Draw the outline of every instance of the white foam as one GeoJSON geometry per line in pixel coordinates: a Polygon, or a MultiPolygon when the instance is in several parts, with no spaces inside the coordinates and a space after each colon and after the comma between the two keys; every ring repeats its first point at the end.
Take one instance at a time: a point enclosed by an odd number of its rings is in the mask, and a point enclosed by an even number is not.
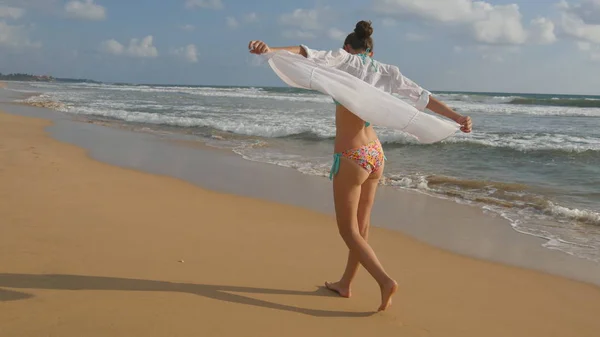
{"type": "Polygon", "coordinates": [[[510,135],[479,132],[479,133],[468,135],[459,135],[445,141],[447,143],[470,143],[483,145],[491,147],[506,148],[510,148],[521,151],[557,150],[571,152],[600,151],[600,138],[574,136],[561,134],[508,134],[510,135]]]}
{"type": "Polygon", "coordinates": [[[420,190],[421,191],[431,191],[428,185],[428,182],[425,176],[420,175],[414,176],[407,176],[403,175],[391,174],[386,178],[386,184],[403,188],[420,190]]]}
{"type": "Polygon", "coordinates": [[[582,210],[569,208],[565,207],[549,202],[549,206],[546,211],[552,215],[558,217],[565,218],[578,221],[589,224],[600,226],[600,214],[590,210],[582,210]]]}
{"type": "Polygon", "coordinates": [[[327,96],[316,94],[283,93],[267,92],[262,89],[250,88],[221,88],[199,87],[160,87],[138,86],[108,86],[101,88],[105,90],[124,91],[129,91],[145,93],[174,93],[194,95],[198,96],[217,97],[247,98],[258,99],[267,99],[287,101],[326,103],[331,103],[331,99],[327,96]]]}
{"type": "Polygon", "coordinates": [[[472,94],[458,94],[440,93],[435,96],[444,101],[460,102],[467,103],[482,103],[493,104],[508,103],[519,97],[516,96],[491,96],[472,94]]]}

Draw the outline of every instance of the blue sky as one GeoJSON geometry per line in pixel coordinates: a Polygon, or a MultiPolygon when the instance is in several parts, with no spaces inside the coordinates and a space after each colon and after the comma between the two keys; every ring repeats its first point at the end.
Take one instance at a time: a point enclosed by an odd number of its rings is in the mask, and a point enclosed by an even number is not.
{"type": "Polygon", "coordinates": [[[398,65],[403,73],[430,90],[447,90],[600,94],[600,0],[505,1],[439,0],[298,0],[294,1],[202,0],[68,0],[0,0],[0,72],[30,72],[65,77],[79,77],[111,82],[220,85],[284,85],[270,69],[247,51],[248,40],[261,39],[271,45],[295,45],[303,43],[313,48],[324,49],[339,48],[346,34],[352,31],[357,20],[371,20],[374,26],[375,58],[382,62],[398,65]]]}

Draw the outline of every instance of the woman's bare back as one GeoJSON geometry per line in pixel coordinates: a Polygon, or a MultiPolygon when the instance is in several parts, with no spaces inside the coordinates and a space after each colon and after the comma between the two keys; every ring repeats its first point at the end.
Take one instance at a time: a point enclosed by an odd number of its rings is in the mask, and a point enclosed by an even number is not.
{"type": "Polygon", "coordinates": [[[334,149],[335,152],[341,152],[349,149],[358,148],[378,138],[372,126],[367,127],[364,120],[354,114],[342,105],[336,105],[336,133],[334,149]]]}

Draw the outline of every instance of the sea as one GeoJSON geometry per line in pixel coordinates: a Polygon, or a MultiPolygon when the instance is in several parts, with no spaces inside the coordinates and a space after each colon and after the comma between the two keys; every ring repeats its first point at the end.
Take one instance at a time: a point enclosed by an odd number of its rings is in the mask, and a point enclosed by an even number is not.
{"type": "MultiPolygon", "coordinates": [[[[600,96],[545,94],[450,92],[433,93],[458,112],[472,117],[474,129],[471,134],[458,133],[445,141],[423,146],[406,134],[375,125],[388,159],[382,184],[473,205],[506,218],[516,231],[545,239],[545,247],[600,263],[600,96]]],[[[304,174],[327,177],[331,166],[335,130],[334,107],[331,98],[317,92],[285,87],[240,87],[21,82],[13,88],[29,95],[23,101],[29,104],[47,106],[89,121],[160,134],[182,135],[207,145],[230,151],[248,160],[293,168],[304,174]]]]}

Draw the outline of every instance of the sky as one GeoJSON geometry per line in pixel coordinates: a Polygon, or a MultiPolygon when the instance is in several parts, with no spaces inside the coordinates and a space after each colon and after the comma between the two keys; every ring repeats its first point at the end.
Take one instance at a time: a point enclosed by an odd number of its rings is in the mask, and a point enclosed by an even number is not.
{"type": "Polygon", "coordinates": [[[374,24],[375,60],[397,65],[404,75],[430,90],[587,94],[600,94],[600,0],[496,0],[477,1],[467,0],[263,0],[0,0],[0,73],[22,72],[74,78],[85,78],[108,82],[202,85],[285,86],[259,57],[248,53],[249,40],[262,40],[272,46],[306,45],[315,49],[338,49],[359,20],[370,20],[374,24]]]}

